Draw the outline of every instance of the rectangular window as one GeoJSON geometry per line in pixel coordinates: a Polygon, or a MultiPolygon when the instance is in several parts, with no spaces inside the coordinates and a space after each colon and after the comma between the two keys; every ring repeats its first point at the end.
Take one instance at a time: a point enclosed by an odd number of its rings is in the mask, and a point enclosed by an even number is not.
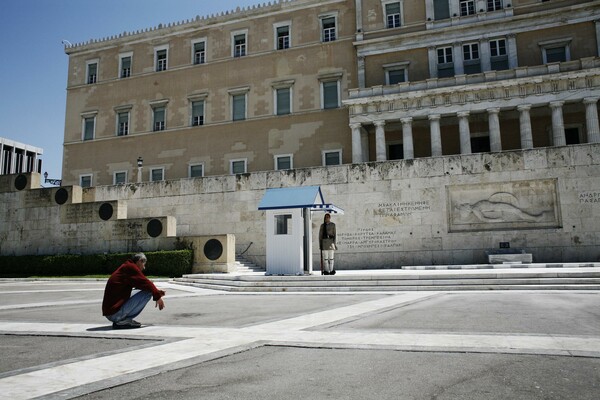
{"type": "Polygon", "coordinates": [[[326,166],[337,165],[341,165],[341,150],[337,150],[333,151],[324,151],[323,154],[323,165],[326,166]]]}
{"type": "Polygon", "coordinates": [[[565,136],[566,144],[569,145],[579,144],[581,143],[580,136],[580,132],[579,128],[575,127],[565,127],[565,136]]]}
{"type": "Polygon", "coordinates": [[[288,49],[290,46],[290,29],[289,25],[285,25],[287,26],[280,26],[276,28],[276,49],[279,50],[288,49]]]}
{"type": "Polygon", "coordinates": [[[338,81],[326,81],[322,83],[323,107],[325,109],[339,108],[339,88],[338,81]]]}
{"type": "Polygon", "coordinates": [[[117,135],[119,136],[123,136],[128,135],[129,131],[129,112],[119,112],[118,114],[118,118],[117,135]]]}
{"type": "Polygon", "coordinates": [[[91,187],[92,185],[92,175],[81,175],[80,178],[80,186],[84,188],[91,187]]]}
{"type": "Polygon", "coordinates": [[[507,55],[506,45],[506,41],[503,39],[497,39],[495,40],[491,40],[490,43],[490,49],[491,55],[492,57],[505,56],[507,55]]]}
{"type": "Polygon", "coordinates": [[[164,180],[164,169],[162,168],[151,168],[150,171],[150,180],[153,181],[160,181],[164,180]]]}
{"type": "Polygon", "coordinates": [[[280,88],[276,90],[276,115],[286,115],[291,113],[291,88],[280,88]]]}
{"type": "Polygon", "coordinates": [[[231,160],[230,163],[230,170],[231,174],[241,174],[246,173],[246,160],[244,159],[242,160],[231,160]]]}
{"type": "Polygon", "coordinates": [[[471,137],[470,142],[471,140],[471,145],[472,153],[475,153],[490,152],[490,143],[489,136],[480,136],[476,137],[471,137]]]}
{"type": "Polygon", "coordinates": [[[441,20],[450,18],[450,14],[449,1],[447,0],[433,0],[434,10],[434,19],[437,20],[441,20]]]}
{"type": "Polygon", "coordinates": [[[390,144],[388,147],[388,159],[391,160],[397,160],[402,159],[404,158],[403,145],[404,144],[398,143],[394,144],[390,144]]]}
{"type": "Polygon", "coordinates": [[[161,49],[156,51],[156,56],[155,54],[156,60],[156,71],[158,72],[167,70],[167,49],[161,49]]]}
{"type": "Polygon", "coordinates": [[[122,57],[120,60],[120,78],[126,78],[131,76],[131,71],[132,57],[130,56],[125,56],[127,57],[122,57]]]}
{"type": "Polygon", "coordinates": [[[476,43],[473,43],[469,44],[463,45],[463,53],[464,61],[478,60],[479,58],[479,53],[478,44],[476,43]]]}
{"type": "Polygon", "coordinates": [[[437,51],[438,62],[437,66],[438,78],[450,77],[454,76],[454,67],[453,58],[452,47],[445,47],[443,48],[438,48],[437,51]]]}
{"type": "Polygon", "coordinates": [[[564,38],[539,42],[538,45],[540,46],[542,53],[542,62],[545,64],[549,63],[570,61],[570,44],[572,40],[571,36],[566,38],[564,38]]]}
{"type": "Polygon", "coordinates": [[[392,3],[389,3],[385,5],[386,20],[386,24],[387,28],[395,28],[401,26],[401,13],[400,2],[396,2],[392,3]]]}
{"type": "Polygon", "coordinates": [[[238,34],[234,36],[234,52],[233,56],[236,57],[242,57],[246,55],[246,35],[245,33],[243,34],[238,34]]]}
{"type": "Polygon", "coordinates": [[[95,130],[95,117],[85,117],[87,118],[84,118],[83,141],[95,139],[94,138],[95,130]]]}
{"type": "Polygon", "coordinates": [[[87,84],[93,84],[97,82],[98,64],[96,63],[90,63],[88,64],[87,65],[87,84]]]}
{"type": "Polygon", "coordinates": [[[192,102],[192,118],[191,125],[194,126],[199,126],[204,125],[204,101],[196,101],[192,102]]]}
{"type": "Polygon", "coordinates": [[[166,108],[164,107],[157,107],[153,108],[153,130],[156,131],[162,131],[166,129],[166,108]]]}
{"type": "Polygon", "coordinates": [[[460,3],[460,15],[463,16],[474,15],[475,13],[475,0],[461,0],[460,3]]]}
{"type": "Polygon", "coordinates": [[[277,155],[279,156],[275,156],[275,169],[278,170],[285,170],[293,168],[292,163],[292,156],[290,155],[277,155]]]}
{"type": "Polygon", "coordinates": [[[387,84],[389,85],[398,84],[396,83],[406,82],[406,70],[404,69],[396,69],[394,70],[388,70],[386,71],[387,77],[387,84]]]}
{"type": "Polygon", "coordinates": [[[447,47],[443,48],[439,48],[437,49],[438,59],[438,64],[445,64],[452,63],[453,61],[452,51],[452,47],[447,47]]]}
{"type": "Polygon", "coordinates": [[[487,12],[500,10],[503,8],[502,0],[487,0],[487,12]]]}
{"type": "Polygon", "coordinates": [[[284,214],[282,215],[275,215],[275,235],[288,235],[292,234],[292,214],[284,214]]]}
{"type": "Polygon", "coordinates": [[[190,165],[189,170],[189,176],[193,178],[194,177],[203,177],[204,175],[204,168],[203,164],[198,164],[194,165],[190,165]]]}
{"type": "Polygon", "coordinates": [[[509,69],[508,58],[507,54],[506,41],[505,39],[496,39],[489,42],[490,47],[491,63],[491,70],[504,70],[509,69]]]}
{"type": "Polygon", "coordinates": [[[478,43],[472,43],[463,45],[463,50],[464,70],[465,74],[473,74],[481,72],[481,66],[479,52],[479,47],[478,43]]]}
{"type": "Polygon", "coordinates": [[[328,42],[336,40],[336,16],[328,16],[321,18],[322,42],[328,42]]]}
{"type": "Polygon", "coordinates": [[[567,61],[566,50],[567,49],[563,46],[559,47],[546,48],[544,49],[545,59],[545,63],[559,62],[563,62],[567,61]]]}
{"type": "Polygon", "coordinates": [[[113,183],[114,185],[123,184],[127,183],[127,173],[126,171],[122,171],[120,172],[115,172],[114,175],[113,183]]]}
{"type": "Polygon", "coordinates": [[[245,120],[246,118],[246,94],[232,95],[232,121],[245,120]]]}
{"type": "Polygon", "coordinates": [[[193,63],[196,64],[204,64],[206,60],[205,59],[205,41],[198,41],[200,42],[195,42],[193,45],[193,63]]]}

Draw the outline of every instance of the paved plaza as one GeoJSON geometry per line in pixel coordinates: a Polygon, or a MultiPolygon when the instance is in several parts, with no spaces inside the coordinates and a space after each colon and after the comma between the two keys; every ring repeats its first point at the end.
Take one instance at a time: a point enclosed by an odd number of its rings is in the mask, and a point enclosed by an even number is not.
{"type": "Polygon", "coordinates": [[[105,281],[37,281],[1,280],[0,289],[0,398],[13,399],[43,398],[124,399],[556,399],[598,399],[600,391],[600,291],[443,291],[308,293],[232,293],[182,286],[164,280],[156,285],[167,291],[166,308],[159,312],[152,301],[137,319],[145,325],[136,330],[113,330],[100,311],[105,281]]]}

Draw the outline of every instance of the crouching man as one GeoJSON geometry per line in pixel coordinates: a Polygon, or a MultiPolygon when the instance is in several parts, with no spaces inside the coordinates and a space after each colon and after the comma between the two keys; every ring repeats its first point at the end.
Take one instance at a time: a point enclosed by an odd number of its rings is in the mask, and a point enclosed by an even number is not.
{"type": "Polygon", "coordinates": [[[143,274],[147,260],[146,256],[142,253],[138,253],[121,265],[109,278],[105,288],[102,309],[103,314],[109,321],[113,322],[113,329],[127,329],[138,328],[142,325],[134,320],[142,311],[151,298],[156,302],[155,306],[162,310],[165,306],[164,302],[162,298],[165,294],[165,291],[157,289],[155,285],[143,274]],[[132,295],[132,289],[138,289],[137,293],[132,295]]]}

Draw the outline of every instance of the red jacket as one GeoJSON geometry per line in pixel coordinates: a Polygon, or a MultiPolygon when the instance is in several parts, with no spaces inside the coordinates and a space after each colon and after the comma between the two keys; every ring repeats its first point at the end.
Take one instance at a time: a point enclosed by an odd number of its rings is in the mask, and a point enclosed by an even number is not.
{"type": "Polygon", "coordinates": [[[164,295],[164,292],[158,289],[142,272],[136,264],[128,260],[117,269],[109,278],[105,288],[102,306],[102,311],[104,316],[108,316],[116,313],[131,296],[132,289],[134,288],[152,293],[154,302],[158,300],[164,295]]]}

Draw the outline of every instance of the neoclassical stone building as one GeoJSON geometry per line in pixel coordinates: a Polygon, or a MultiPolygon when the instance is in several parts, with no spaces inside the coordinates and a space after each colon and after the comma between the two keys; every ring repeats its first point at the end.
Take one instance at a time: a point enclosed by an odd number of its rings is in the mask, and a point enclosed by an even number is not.
{"type": "Polygon", "coordinates": [[[352,135],[353,162],[446,155],[564,145],[599,141],[598,117],[600,24],[598,2],[574,1],[437,1],[429,0],[412,9],[405,9],[395,21],[388,16],[388,25],[398,23],[398,29],[381,29],[381,21],[371,17],[374,3],[364,5],[357,19],[357,37],[355,45],[357,55],[359,87],[350,90],[345,105],[349,106],[352,135]]]}
{"type": "Polygon", "coordinates": [[[69,61],[62,183],[91,186],[209,176],[376,161],[524,149],[600,141],[598,125],[598,103],[600,80],[600,3],[596,1],[556,0],[326,0],[283,0],[257,6],[189,20],[65,47],[69,61]]]}
{"type": "MultiPolygon", "coordinates": [[[[238,253],[263,266],[266,262],[266,213],[257,208],[267,189],[318,185],[327,200],[345,211],[334,218],[339,232],[336,260],[339,269],[392,268],[407,265],[487,263],[486,254],[499,248],[525,249],[535,262],[584,262],[600,260],[600,133],[597,114],[600,95],[600,1],[566,0],[293,0],[276,2],[68,46],[69,63],[62,188],[39,188],[39,174],[5,176],[1,181],[0,253],[5,254],[89,253],[176,248],[177,241],[228,238],[238,253]]],[[[314,216],[312,249],[317,249],[318,216],[314,216]]],[[[292,232],[304,224],[295,224],[284,232],[292,232]]]]}

